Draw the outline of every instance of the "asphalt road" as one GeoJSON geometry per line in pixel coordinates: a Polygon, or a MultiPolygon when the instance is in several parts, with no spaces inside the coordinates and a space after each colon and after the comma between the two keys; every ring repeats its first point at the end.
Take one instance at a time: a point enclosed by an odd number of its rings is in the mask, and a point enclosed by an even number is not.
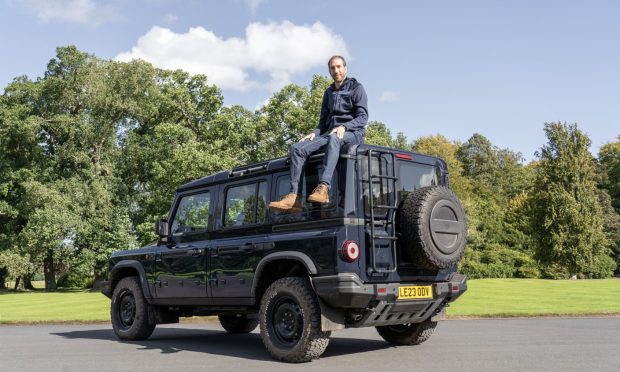
{"type": "Polygon", "coordinates": [[[215,323],[177,324],[158,327],[150,340],[139,342],[118,342],[109,324],[81,325],[0,326],[0,371],[238,371],[360,371],[609,371],[620,371],[620,318],[548,318],[544,319],[483,320],[453,320],[441,322],[430,340],[419,346],[395,347],[384,342],[373,328],[350,329],[333,333],[328,348],[321,359],[300,365],[292,365],[273,361],[263,346],[258,332],[246,335],[228,335],[215,323]]]}

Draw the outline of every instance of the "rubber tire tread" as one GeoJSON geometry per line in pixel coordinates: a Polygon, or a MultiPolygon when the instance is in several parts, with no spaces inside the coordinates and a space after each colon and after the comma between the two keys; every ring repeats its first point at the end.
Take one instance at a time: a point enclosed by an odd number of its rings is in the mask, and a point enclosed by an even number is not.
{"type": "Polygon", "coordinates": [[[259,319],[248,319],[245,314],[239,317],[234,315],[225,315],[219,314],[218,318],[221,325],[227,332],[234,334],[238,334],[249,333],[253,331],[257,327],[259,323],[259,319]]]}
{"type": "Polygon", "coordinates": [[[412,323],[408,325],[410,327],[404,332],[400,332],[394,331],[393,326],[379,326],[375,327],[381,337],[391,344],[398,345],[418,345],[428,340],[433,334],[438,322],[428,320],[421,323],[412,323]]]}
{"type": "Polygon", "coordinates": [[[120,340],[144,340],[150,337],[156,327],[156,323],[152,307],[146,301],[138,277],[131,276],[121,279],[115,288],[112,296],[111,309],[111,318],[114,332],[120,340]],[[119,296],[123,290],[131,291],[135,299],[136,305],[136,313],[134,321],[131,327],[127,330],[122,330],[118,316],[117,309],[117,301],[120,300],[119,296]]]}
{"type": "Polygon", "coordinates": [[[268,288],[262,298],[259,315],[261,331],[261,337],[266,348],[275,359],[287,362],[297,363],[308,362],[319,358],[324,352],[328,345],[331,332],[321,332],[321,314],[317,296],[313,290],[308,278],[294,277],[285,277],[274,281],[268,288]],[[272,342],[271,337],[268,326],[271,321],[270,306],[277,295],[283,292],[293,297],[303,309],[305,323],[301,338],[292,349],[284,349],[280,348],[272,342]]]}
{"type": "Polygon", "coordinates": [[[401,236],[399,240],[405,256],[419,266],[431,269],[442,269],[447,268],[459,262],[463,256],[466,239],[467,225],[463,208],[457,197],[449,188],[442,186],[426,186],[418,189],[408,195],[399,208],[398,225],[398,231],[401,236]],[[464,232],[463,245],[453,254],[446,256],[437,251],[431,237],[428,225],[432,208],[436,204],[431,204],[438,197],[450,200],[460,207],[464,225],[464,232]]]}

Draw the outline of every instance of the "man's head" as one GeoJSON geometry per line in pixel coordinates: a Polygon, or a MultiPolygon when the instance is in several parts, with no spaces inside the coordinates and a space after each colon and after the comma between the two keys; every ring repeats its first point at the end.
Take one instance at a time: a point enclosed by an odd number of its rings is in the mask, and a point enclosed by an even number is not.
{"type": "Polygon", "coordinates": [[[343,56],[335,55],[330,58],[328,62],[328,66],[330,74],[335,83],[339,85],[343,82],[346,77],[347,70],[346,65],[346,61],[343,56]]]}

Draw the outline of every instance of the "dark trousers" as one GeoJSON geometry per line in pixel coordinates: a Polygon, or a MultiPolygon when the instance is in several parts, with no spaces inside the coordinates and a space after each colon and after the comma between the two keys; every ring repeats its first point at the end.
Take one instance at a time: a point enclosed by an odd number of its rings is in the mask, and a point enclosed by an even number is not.
{"type": "Polygon", "coordinates": [[[343,139],[339,139],[335,134],[329,135],[316,136],[312,141],[306,141],[295,143],[291,148],[290,154],[291,160],[291,193],[300,193],[302,189],[301,179],[307,158],[314,153],[324,149],[325,155],[323,162],[324,168],[321,176],[319,182],[331,186],[331,180],[343,145],[353,143],[358,143],[357,137],[351,132],[345,132],[343,139]]]}

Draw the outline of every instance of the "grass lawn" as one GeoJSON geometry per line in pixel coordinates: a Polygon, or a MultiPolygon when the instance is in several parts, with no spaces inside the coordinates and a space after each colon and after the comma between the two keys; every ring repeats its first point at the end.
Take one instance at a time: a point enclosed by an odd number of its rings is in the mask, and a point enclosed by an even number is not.
{"type": "Polygon", "coordinates": [[[447,315],[452,316],[497,317],[542,316],[613,315],[620,315],[620,279],[590,280],[548,280],[526,279],[481,279],[468,281],[468,291],[464,294],[447,309],[447,315]]]}
{"type": "Polygon", "coordinates": [[[40,290],[18,293],[10,291],[0,291],[0,323],[25,323],[48,322],[80,322],[109,321],[109,312],[110,300],[99,292],[93,292],[81,290],[66,290],[48,293],[40,290]]]}
{"type": "MultiPolygon", "coordinates": [[[[498,317],[543,316],[614,315],[620,315],[620,279],[559,281],[520,279],[485,279],[468,281],[469,287],[467,292],[447,309],[448,317],[498,317]]],[[[28,292],[18,293],[10,291],[0,291],[0,323],[74,322],[109,321],[109,310],[110,300],[100,293],[81,290],[67,290],[51,293],[36,290],[28,292]]]]}

